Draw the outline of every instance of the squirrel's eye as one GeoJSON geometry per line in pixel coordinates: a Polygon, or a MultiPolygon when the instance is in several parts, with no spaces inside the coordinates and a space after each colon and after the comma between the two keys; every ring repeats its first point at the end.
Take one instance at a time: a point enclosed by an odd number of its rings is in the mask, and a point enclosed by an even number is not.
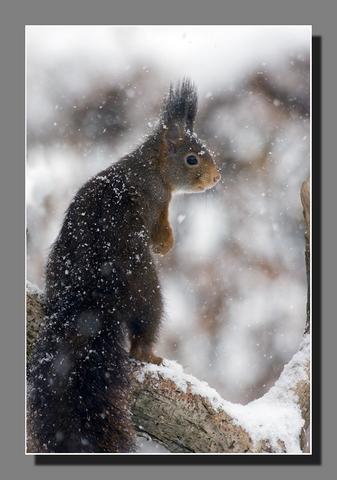
{"type": "Polygon", "coordinates": [[[191,154],[185,158],[186,163],[191,166],[197,165],[199,162],[198,156],[191,154]]]}

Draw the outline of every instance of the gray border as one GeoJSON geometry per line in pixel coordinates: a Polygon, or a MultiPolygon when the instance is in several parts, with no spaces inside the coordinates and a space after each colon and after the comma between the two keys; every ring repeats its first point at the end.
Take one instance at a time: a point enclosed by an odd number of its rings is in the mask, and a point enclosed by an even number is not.
{"type": "Polygon", "coordinates": [[[0,201],[2,228],[0,265],[1,279],[0,289],[2,326],[0,355],[1,379],[1,390],[0,413],[1,417],[0,474],[3,479],[37,479],[88,478],[103,479],[116,477],[122,479],[150,479],[159,477],[163,480],[182,477],[216,479],[228,474],[230,479],[254,479],[295,477],[299,480],[314,478],[329,479],[335,477],[333,473],[335,450],[336,415],[333,409],[336,392],[336,380],[333,374],[336,357],[335,341],[337,324],[333,315],[333,305],[328,305],[328,297],[333,298],[337,282],[333,275],[336,270],[336,257],[332,251],[335,232],[332,211],[335,203],[332,196],[337,166],[332,149],[332,139],[329,150],[328,138],[334,139],[337,121],[332,116],[337,110],[335,90],[336,78],[335,46],[337,42],[332,38],[335,33],[336,2],[321,0],[314,5],[307,0],[284,0],[271,5],[270,0],[248,1],[236,0],[233,6],[220,1],[210,0],[203,4],[171,0],[160,5],[154,0],[132,2],[123,0],[122,5],[116,5],[109,1],[94,0],[91,4],[86,0],[52,2],[47,6],[45,0],[12,0],[1,7],[0,49],[1,69],[0,114],[1,176],[0,201]],[[24,299],[24,24],[48,24],[52,23],[67,24],[97,24],[104,23],[149,24],[153,23],[212,24],[313,24],[313,34],[323,35],[323,114],[322,131],[323,153],[322,176],[322,202],[323,206],[322,227],[323,274],[322,283],[323,384],[322,467],[295,466],[258,466],[254,467],[222,466],[85,466],[62,467],[35,466],[33,457],[24,457],[24,332],[23,323],[24,299]]]}

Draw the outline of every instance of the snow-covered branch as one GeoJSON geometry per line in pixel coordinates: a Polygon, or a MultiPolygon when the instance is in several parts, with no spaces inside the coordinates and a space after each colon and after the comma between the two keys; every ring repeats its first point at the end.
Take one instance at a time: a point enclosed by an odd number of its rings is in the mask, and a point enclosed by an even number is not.
{"type": "MultiPolygon", "coordinates": [[[[310,406],[309,368],[310,350],[309,336],[305,335],[299,350],[284,369],[279,379],[266,395],[246,405],[234,404],[222,399],[218,393],[206,384],[185,373],[179,364],[166,360],[162,366],[134,363],[132,385],[132,407],[134,425],[139,435],[147,435],[159,442],[172,452],[300,452],[305,446],[304,428],[309,424],[310,406]]],[[[43,316],[43,295],[29,287],[27,293],[27,336],[29,353],[43,316]]]]}
{"type": "Polygon", "coordinates": [[[222,399],[218,393],[206,384],[185,373],[180,365],[168,360],[161,366],[150,365],[136,366],[133,384],[133,398],[132,409],[135,427],[140,434],[146,434],[161,443],[172,452],[279,452],[298,453],[302,451],[304,446],[304,427],[309,421],[310,402],[309,373],[310,345],[309,336],[305,336],[299,350],[286,366],[277,382],[263,397],[246,405],[235,404],[222,399]]]}

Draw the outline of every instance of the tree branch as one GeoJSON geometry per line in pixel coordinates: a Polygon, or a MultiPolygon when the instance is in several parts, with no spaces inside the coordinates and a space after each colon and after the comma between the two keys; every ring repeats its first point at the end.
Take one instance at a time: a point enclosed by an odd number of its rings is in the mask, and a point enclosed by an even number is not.
{"type": "Polygon", "coordinates": [[[301,200],[303,208],[303,214],[305,226],[305,258],[307,278],[307,314],[305,332],[303,333],[308,333],[310,330],[310,230],[310,184],[308,179],[307,181],[303,182],[301,188],[301,200]]]}
{"type": "Polygon", "coordinates": [[[310,408],[309,368],[310,350],[309,336],[305,336],[299,350],[283,371],[279,379],[269,392],[261,398],[246,405],[233,404],[222,399],[217,392],[193,377],[184,373],[181,367],[174,362],[165,361],[164,366],[144,365],[135,367],[132,385],[133,394],[132,407],[134,425],[140,434],[145,433],[162,444],[172,452],[224,452],[228,453],[245,452],[299,452],[304,434],[303,428],[309,422],[310,408]]]}
{"type": "MultiPolygon", "coordinates": [[[[269,392],[261,398],[246,405],[233,404],[222,399],[217,392],[193,377],[184,373],[181,367],[174,362],[166,361],[163,366],[158,366],[133,362],[131,406],[134,426],[139,435],[148,435],[163,445],[171,452],[221,452],[225,453],[246,452],[299,452],[305,441],[304,429],[309,424],[310,410],[310,398],[309,375],[310,344],[308,334],[303,340],[300,349],[284,369],[279,379],[269,392]]],[[[40,294],[27,292],[27,325],[28,355],[43,315],[43,300],[40,294]]]]}

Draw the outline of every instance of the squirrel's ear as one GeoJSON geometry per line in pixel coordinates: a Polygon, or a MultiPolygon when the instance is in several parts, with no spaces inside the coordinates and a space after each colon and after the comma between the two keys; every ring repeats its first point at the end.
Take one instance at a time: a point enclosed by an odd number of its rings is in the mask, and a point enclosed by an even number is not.
{"type": "Polygon", "coordinates": [[[175,131],[177,128],[183,131],[178,133],[181,138],[181,133],[185,130],[193,131],[194,122],[197,111],[197,92],[193,83],[189,79],[184,79],[182,82],[177,84],[175,88],[171,85],[167,96],[166,97],[163,105],[161,117],[163,124],[173,131],[171,135],[172,139],[176,136],[175,131]]]}
{"type": "Polygon", "coordinates": [[[171,122],[167,125],[168,124],[163,124],[161,129],[162,133],[162,138],[163,140],[166,144],[170,151],[171,150],[175,150],[178,146],[184,139],[184,128],[181,124],[173,122],[171,122]]]}

